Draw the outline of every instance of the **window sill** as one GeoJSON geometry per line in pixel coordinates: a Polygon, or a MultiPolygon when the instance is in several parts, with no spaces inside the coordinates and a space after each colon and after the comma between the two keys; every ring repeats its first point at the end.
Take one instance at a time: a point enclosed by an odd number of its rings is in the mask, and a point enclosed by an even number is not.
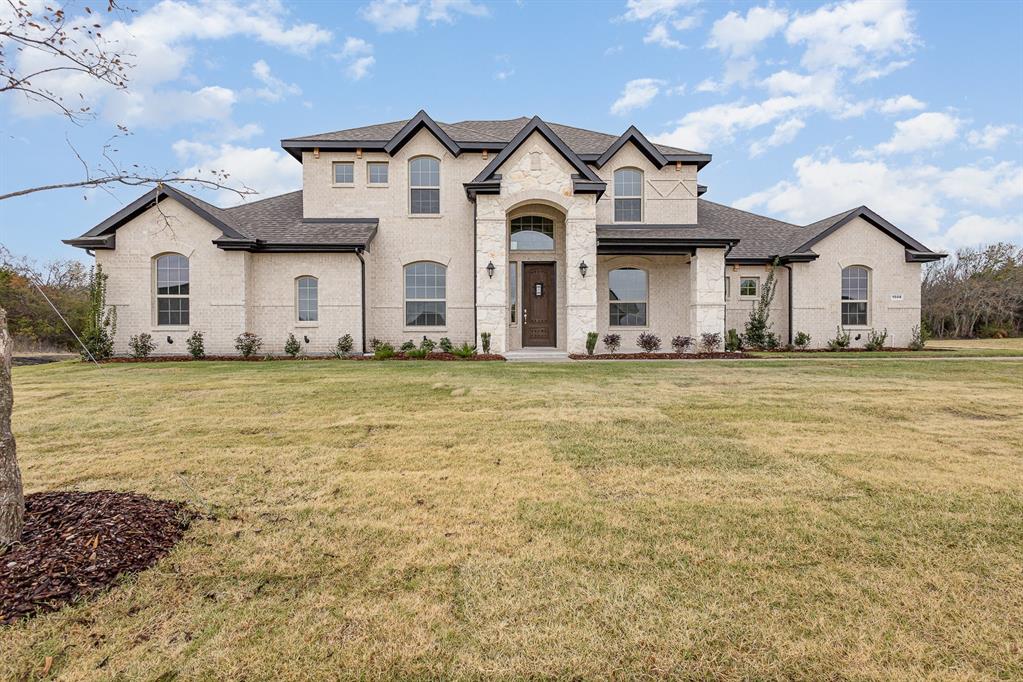
{"type": "Polygon", "coordinates": [[[333,183],[331,186],[334,188],[354,188],[356,184],[352,183],[333,183]]]}
{"type": "Polygon", "coordinates": [[[318,322],[296,322],[295,325],[296,328],[317,328],[320,326],[318,322]]]}
{"type": "Polygon", "coordinates": [[[609,331],[649,331],[650,327],[648,326],[621,326],[609,325],[608,327],[609,331]]]}
{"type": "Polygon", "coordinates": [[[435,333],[446,332],[448,331],[446,327],[410,327],[403,329],[403,334],[413,334],[421,332],[426,333],[435,333]]]}
{"type": "Polygon", "coordinates": [[[384,183],[367,183],[366,187],[369,188],[388,188],[390,184],[384,183]]]}
{"type": "Polygon", "coordinates": [[[156,332],[176,332],[189,331],[191,326],[185,325],[186,326],[175,325],[164,325],[153,327],[151,331],[156,332]]]}
{"type": "Polygon", "coordinates": [[[411,219],[440,219],[444,217],[443,214],[414,214],[410,213],[406,216],[411,219]]]}

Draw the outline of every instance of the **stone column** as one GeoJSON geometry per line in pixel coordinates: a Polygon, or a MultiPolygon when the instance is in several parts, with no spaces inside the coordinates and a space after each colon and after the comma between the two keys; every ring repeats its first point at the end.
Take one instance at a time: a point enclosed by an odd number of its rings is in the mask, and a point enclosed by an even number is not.
{"type": "Polygon", "coordinates": [[[502,353],[507,350],[506,330],[508,295],[507,270],[508,260],[505,215],[497,206],[496,197],[477,196],[476,253],[476,296],[477,348],[482,352],[481,332],[491,333],[491,352],[502,353]],[[493,278],[488,276],[486,268],[491,261],[495,268],[493,278]]]}
{"type": "Polygon", "coordinates": [[[691,334],[698,345],[702,333],[720,333],[724,341],[725,312],[724,291],[724,258],[725,250],[721,248],[700,248],[695,251],[690,263],[690,314],[691,334]]]}
{"type": "Polygon", "coordinates": [[[587,333],[597,331],[596,222],[595,218],[568,218],[566,222],[566,303],[567,337],[565,345],[566,350],[571,353],[585,353],[587,333]],[[581,273],[579,266],[583,261],[587,264],[588,268],[585,278],[581,273]]]}

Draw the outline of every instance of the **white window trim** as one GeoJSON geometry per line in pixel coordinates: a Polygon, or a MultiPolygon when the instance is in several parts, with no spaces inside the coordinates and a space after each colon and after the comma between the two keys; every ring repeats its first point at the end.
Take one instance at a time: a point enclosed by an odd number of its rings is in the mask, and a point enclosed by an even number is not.
{"type": "Polygon", "coordinates": [[[643,170],[639,168],[630,166],[617,168],[612,175],[612,222],[623,224],[640,224],[644,222],[645,216],[645,174],[643,170]],[[626,195],[618,196],[616,189],[616,181],[615,177],[619,171],[625,170],[630,170],[638,172],[640,176],[640,189],[638,195],[626,195]],[[638,197],[640,204],[640,215],[639,220],[618,220],[616,207],[618,199],[637,199],[638,197]]]}
{"type": "Polygon", "coordinates": [[[318,327],[320,323],[319,316],[319,282],[318,278],[312,275],[300,275],[295,278],[294,283],[294,320],[295,326],[305,328],[318,327]],[[300,282],[304,279],[313,279],[316,283],[316,320],[300,320],[300,300],[299,296],[300,286],[300,282]]]}
{"type": "Polygon", "coordinates": [[[443,202],[441,194],[442,175],[441,166],[441,160],[437,157],[427,154],[422,154],[408,159],[406,169],[408,176],[408,197],[407,207],[408,217],[418,219],[438,219],[443,217],[443,202]],[[438,183],[436,186],[426,185],[413,185],[411,167],[412,162],[421,158],[429,158],[435,160],[438,165],[438,183]],[[436,189],[438,193],[438,213],[414,213],[412,210],[412,189],[436,189]]]}
{"type": "Polygon", "coordinates": [[[646,268],[627,265],[621,265],[608,270],[608,280],[607,284],[608,298],[608,304],[606,310],[608,314],[608,328],[616,330],[646,330],[651,328],[651,313],[649,301],[650,283],[650,272],[646,268]],[[637,270],[644,273],[646,280],[646,298],[642,300],[629,300],[621,299],[613,300],[610,296],[610,287],[611,273],[617,270],[637,270]],[[643,325],[617,325],[612,323],[610,306],[615,303],[641,303],[645,305],[645,311],[646,323],[643,325]]]}
{"type": "Polygon", "coordinates": [[[438,332],[447,330],[447,325],[449,309],[447,305],[447,265],[436,261],[428,260],[418,260],[404,264],[402,268],[402,287],[403,301],[401,309],[403,332],[408,333],[419,331],[438,332]],[[407,268],[420,263],[430,263],[443,269],[445,276],[444,298],[408,298],[407,293],[406,272],[407,268]],[[444,325],[410,325],[407,321],[407,302],[444,302],[444,325]]]}
{"type": "Polygon", "coordinates": [[[760,276],[740,276],[739,281],[739,296],[740,300],[754,300],[758,298],[761,290],[760,276]],[[754,294],[742,294],[742,284],[744,280],[754,280],[756,288],[754,294]]]}
{"type": "Polygon", "coordinates": [[[391,165],[386,161],[367,161],[366,166],[366,186],[370,188],[384,188],[389,187],[389,183],[391,174],[389,166],[391,165]],[[387,174],[388,180],[382,183],[372,182],[370,168],[371,165],[382,165],[387,167],[387,174]]]}
{"type": "Polygon", "coordinates": [[[191,288],[191,262],[189,257],[179,252],[164,252],[152,257],[152,290],[153,294],[152,313],[152,327],[154,331],[185,331],[191,328],[192,311],[190,298],[191,288]],[[166,294],[162,295],[158,293],[159,289],[158,264],[159,260],[166,256],[179,256],[185,258],[188,264],[189,294],[184,295],[176,294],[166,294]],[[189,324],[185,325],[171,324],[163,325],[159,324],[159,299],[185,299],[189,301],[189,324]]]}
{"type": "Polygon", "coordinates": [[[840,326],[844,329],[864,330],[871,328],[872,318],[871,293],[872,291],[872,269],[867,266],[858,264],[841,267],[840,274],[840,293],[839,318],[840,326]],[[850,268],[861,268],[866,272],[867,278],[866,299],[844,299],[842,296],[842,281],[845,270],[850,268]],[[844,324],[844,316],[842,308],[844,303],[864,303],[866,306],[866,322],[863,324],[852,324],[848,325],[844,324]]]}
{"type": "Polygon", "coordinates": [[[348,188],[355,186],[356,176],[355,168],[356,164],[352,161],[348,160],[340,160],[336,161],[333,161],[331,167],[331,178],[333,187],[348,188]],[[348,164],[352,166],[352,182],[348,183],[340,183],[336,182],[336,167],[341,164],[348,164]]]}

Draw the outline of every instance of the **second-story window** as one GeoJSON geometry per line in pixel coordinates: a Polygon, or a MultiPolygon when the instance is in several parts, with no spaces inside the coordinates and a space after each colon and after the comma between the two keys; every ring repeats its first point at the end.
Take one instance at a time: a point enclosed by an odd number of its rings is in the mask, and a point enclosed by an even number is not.
{"type": "Polygon", "coordinates": [[[354,162],[336,162],[333,164],[334,178],[334,184],[354,184],[354,162]]]}
{"type": "Polygon", "coordinates": [[[614,171],[614,222],[642,222],[642,197],[643,175],[640,170],[632,168],[625,168],[614,171]]]}
{"type": "Polygon", "coordinates": [[[367,165],[368,183],[372,185],[386,185],[388,182],[388,162],[369,162],[367,165]]]}
{"type": "Polygon", "coordinates": [[[409,164],[410,210],[411,214],[439,214],[439,199],[440,187],[439,160],[432,157],[418,157],[411,160],[409,164]]]}

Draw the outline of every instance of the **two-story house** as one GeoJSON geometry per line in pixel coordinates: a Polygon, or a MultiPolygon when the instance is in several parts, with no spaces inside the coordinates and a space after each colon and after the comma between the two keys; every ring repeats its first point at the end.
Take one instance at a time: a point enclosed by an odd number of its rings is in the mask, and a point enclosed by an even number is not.
{"type": "Polygon", "coordinates": [[[108,301],[118,309],[117,351],[125,353],[130,335],[152,332],[160,353],[185,353],[184,339],[195,329],[205,333],[208,353],[231,353],[237,336],[247,330],[263,337],[270,352],[279,352],[289,332],[304,340],[308,352],[326,352],[347,332],[363,350],[373,337],[395,343],[425,337],[478,342],[482,332],[490,332],[494,352],[536,347],[582,352],[588,332],[620,332],[625,350],[634,349],[636,335],[649,330],[662,338],[741,329],[774,262],[778,284],[772,319],[783,342],[802,330],[820,347],[842,326],[862,345],[868,329],[887,329],[892,345],[905,345],[920,317],[921,264],[942,257],[863,206],[802,227],[703,200],[698,174],[712,156],[650,142],[635,126],[617,136],[531,119],[438,123],[422,110],[412,119],[284,140],[281,146],[303,165],[303,190],[223,209],[168,186],[154,189],[69,244],[90,250],[109,276],[108,301]]]}

